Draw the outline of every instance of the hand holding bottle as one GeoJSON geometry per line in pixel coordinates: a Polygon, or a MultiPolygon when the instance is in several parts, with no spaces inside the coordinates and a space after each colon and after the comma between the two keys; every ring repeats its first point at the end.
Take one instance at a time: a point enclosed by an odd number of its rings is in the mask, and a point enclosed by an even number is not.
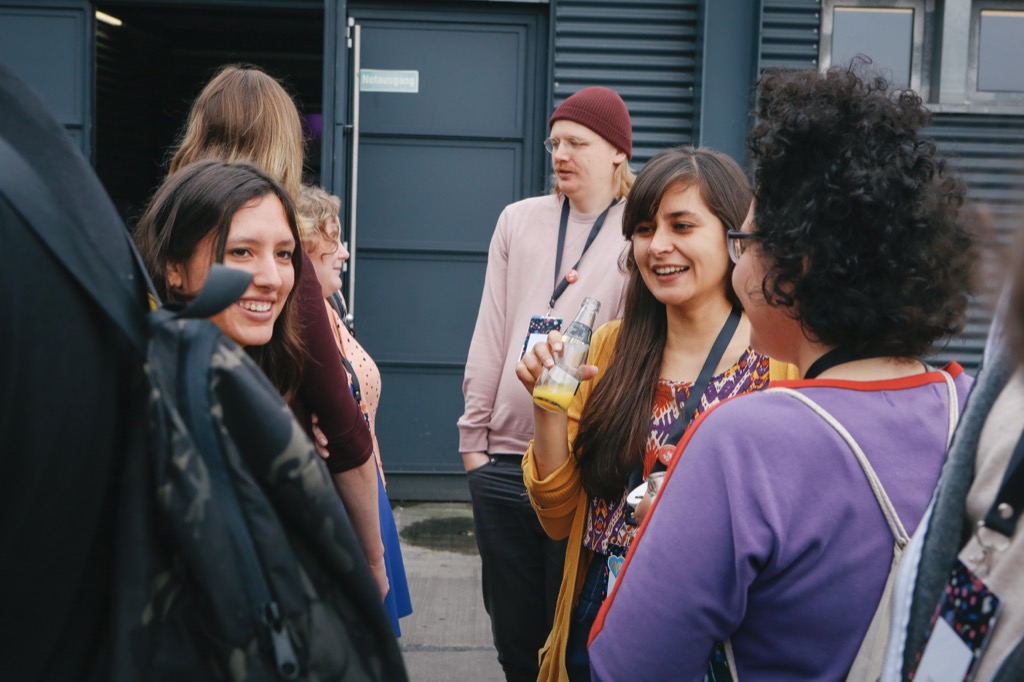
{"type": "Polygon", "coordinates": [[[564,337],[557,331],[549,332],[547,343],[537,343],[521,360],[517,369],[517,375],[526,388],[531,391],[536,405],[548,411],[564,413],[572,402],[580,382],[591,378],[598,372],[596,367],[585,364],[589,350],[591,332],[600,302],[588,298],[583,301],[580,312],[566,331],[564,337]]]}
{"type": "MultiPolygon", "coordinates": [[[[545,369],[555,367],[555,358],[563,352],[562,336],[558,331],[552,331],[547,335],[547,340],[538,343],[524,355],[516,369],[517,376],[528,392],[533,393],[535,385],[545,369]]],[[[594,365],[582,365],[580,381],[587,381],[597,375],[599,369],[594,365]]]]}

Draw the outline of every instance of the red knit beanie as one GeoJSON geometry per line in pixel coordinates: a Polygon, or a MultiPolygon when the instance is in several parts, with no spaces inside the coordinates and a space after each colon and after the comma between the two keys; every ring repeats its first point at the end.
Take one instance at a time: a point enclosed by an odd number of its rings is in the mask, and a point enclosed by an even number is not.
{"type": "Polygon", "coordinates": [[[619,150],[624,151],[629,160],[632,155],[632,134],[630,117],[625,103],[617,93],[605,87],[593,86],[582,89],[569,97],[555,110],[549,121],[549,129],[556,120],[564,119],[578,123],[592,130],[619,150]]]}

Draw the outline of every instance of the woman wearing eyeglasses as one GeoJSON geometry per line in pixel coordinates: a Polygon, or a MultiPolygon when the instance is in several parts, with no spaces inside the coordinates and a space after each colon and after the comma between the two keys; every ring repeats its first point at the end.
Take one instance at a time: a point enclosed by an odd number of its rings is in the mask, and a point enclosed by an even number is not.
{"type": "MultiPolygon", "coordinates": [[[[566,564],[553,628],[542,654],[541,680],[589,680],[586,641],[590,626],[637,528],[627,505],[627,494],[655,470],[669,463],[674,445],[695,414],[726,398],[762,388],[769,382],[769,359],[748,347],[749,325],[729,282],[733,266],[727,250],[726,233],[739,228],[750,202],[748,183],[741,169],[727,156],[714,150],[683,147],[660,152],[640,171],[629,198],[623,220],[623,235],[630,241],[626,260],[629,278],[623,319],[603,326],[594,332],[589,361],[597,378],[582,385],[567,415],[534,408],[534,439],[523,460],[524,477],[533,505],[547,533],[554,538],[568,537],[566,564]]],[[[524,356],[516,372],[528,391],[561,348],[557,332],[524,356]]]]}
{"type": "Polygon", "coordinates": [[[857,654],[879,606],[897,542],[903,543],[918,524],[938,478],[949,438],[972,381],[955,362],[938,371],[920,361],[937,339],[963,328],[973,247],[960,215],[966,189],[920,132],[930,119],[916,93],[890,91],[883,79],[862,80],[852,68],[826,71],[768,72],[759,83],[755,124],[747,139],[756,167],[754,204],[739,234],[729,235],[736,266],[731,279],[750,322],[750,343],[757,351],[796,365],[801,378],[720,405],[701,416],[679,446],[662,489],[637,537],[615,591],[597,618],[589,650],[595,679],[701,680],[716,642],[726,642],[733,677],[744,680],[876,680],[862,665],[870,658],[857,654]]]}

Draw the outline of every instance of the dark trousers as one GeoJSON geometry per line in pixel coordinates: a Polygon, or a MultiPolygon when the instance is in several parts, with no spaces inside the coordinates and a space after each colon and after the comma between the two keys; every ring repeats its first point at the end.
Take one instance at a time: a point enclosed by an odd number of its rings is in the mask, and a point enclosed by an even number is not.
{"type": "Polygon", "coordinates": [[[474,528],[482,562],[483,602],[491,620],[493,640],[508,682],[535,681],[539,672],[537,656],[551,629],[563,571],[566,542],[551,540],[544,532],[529,501],[523,481],[520,455],[493,455],[489,463],[468,473],[468,482],[473,504],[474,528]]]}
{"type": "Polygon", "coordinates": [[[587,645],[590,633],[599,611],[606,597],[608,582],[607,566],[608,554],[594,554],[588,567],[577,606],[573,609],[566,649],[566,669],[570,682],[590,682],[591,675],[587,645]]]}

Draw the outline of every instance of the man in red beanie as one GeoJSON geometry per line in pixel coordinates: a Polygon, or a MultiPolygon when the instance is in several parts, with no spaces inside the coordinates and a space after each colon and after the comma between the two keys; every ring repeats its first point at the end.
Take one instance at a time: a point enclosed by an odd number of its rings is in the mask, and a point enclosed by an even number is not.
{"type": "Polygon", "coordinates": [[[621,317],[627,279],[618,262],[626,245],[621,231],[624,202],[635,178],[627,163],[632,153],[631,121],[625,103],[614,91],[601,87],[587,87],[566,99],[549,118],[550,136],[544,145],[552,155],[553,194],[519,201],[503,209],[490,245],[482,300],[466,366],[464,384],[465,412],[459,421],[460,445],[473,503],[475,532],[482,561],[483,594],[499,659],[508,681],[537,680],[538,652],[550,632],[564,567],[565,541],[554,541],[545,534],[529,501],[523,481],[522,457],[533,434],[533,405],[515,375],[515,368],[528,344],[553,329],[565,329],[586,296],[602,302],[596,325],[621,317]]]}

